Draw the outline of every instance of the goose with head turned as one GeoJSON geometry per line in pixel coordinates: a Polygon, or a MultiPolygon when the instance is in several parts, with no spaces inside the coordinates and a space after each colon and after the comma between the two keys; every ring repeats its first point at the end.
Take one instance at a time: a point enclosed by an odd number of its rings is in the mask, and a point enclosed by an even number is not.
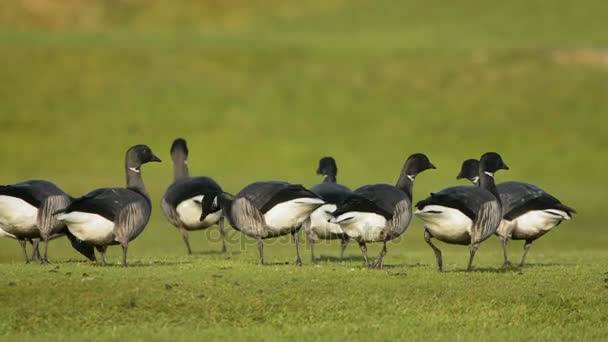
{"type": "MultiPolygon", "coordinates": [[[[253,182],[234,195],[224,192],[218,194],[218,201],[221,208],[233,227],[242,233],[257,240],[260,264],[264,264],[263,240],[290,234],[294,236],[296,251],[296,265],[302,264],[299,252],[299,231],[303,224],[314,210],[323,205],[324,201],[315,194],[300,185],[277,181],[253,182]]],[[[205,208],[200,220],[205,220],[205,208]]],[[[209,202],[203,203],[203,207],[208,206],[209,202]]]]}
{"type": "Polygon", "coordinates": [[[492,151],[483,155],[479,167],[479,177],[480,187],[466,186],[460,186],[450,187],[436,193],[432,193],[430,197],[416,204],[417,209],[414,214],[424,222],[424,239],[434,252],[437,260],[438,271],[443,271],[443,265],[442,252],[431,242],[432,237],[450,244],[470,245],[470,254],[467,271],[471,271],[474,257],[480,244],[496,232],[502,217],[502,205],[494,181],[495,172],[502,169],[509,170],[500,155],[492,151]]]}
{"type": "MultiPolygon", "coordinates": [[[[34,250],[32,259],[38,257],[41,263],[48,263],[48,247],[49,241],[66,233],[65,225],[54,217],[53,213],[66,207],[73,199],[54,183],[44,180],[31,180],[11,185],[0,186],[0,229],[5,236],[17,239],[22,248],[26,263],[30,262],[26,249],[26,242],[31,241],[34,250]],[[41,239],[44,244],[44,251],[42,255],[38,252],[38,244],[41,239]]],[[[92,247],[85,244],[68,234],[72,246],[89,259],[94,258],[92,247]]]]}
{"type": "Polygon", "coordinates": [[[121,244],[123,252],[123,266],[127,267],[127,253],[129,242],[136,238],[144,229],[150,217],[151,211],[151,203],[141,175],[141,167],[144,163],[161,161],[147,145],[136,145],[127,150],[125,160],[126,188],[103,188],[97,189],[80,198],[75,199],[71,204],[64,209],[56,212],[58,219],[66,224],[70,232],[79,240],[94,246],[102,256],[102,265],[106,264],[105,252],[108,246],[121,244]]]}
{"type": "Polygon", "coordinates": [[[173,143],[170,150],[174,168],[174,181],[167,190],[161,201],[161,208],[165,216],[170,223],[179,229],[187,248],[188,254],[192,254],[188,235],[189,231],[203,230],[215,224],[219,226],[222,239],[222,253],[226,253],[226,242],[224,226],[224,217],[217,203],[216,195],[222,192],[221,186],[209,177],[190,177],[187,163],[188,149],[186,141],[179,137],[173,143]],[[205,220],[200,220],[203,208],[203,202],[209,202],[211,205],[205,205],[205,220]]]}
{"type": "MultiPolygon", "coordinates": [[[[518,240],[525,240],[524,251],[519,267],[524,267],[526,257],[533,242],[566,220],[571,220],[575,210],[563,204],[556,198],[542,189],[529,183],[510,181],[497,184],[497,188],[503,207],[503,216],[501,224],[496,233],[502,242],[504,262],[502,266],[507,267],[511,266],[507,254],[507,244],[509,239],[518,240]]],[[[458,179],[467,179],[477,186],[479,182],[479,161],[472,159],[464,161],[458,179]]]]}
{"type": "Polygon", "coordinates": [[[417,153],[410,156],[404,164],[397,185],[381,184],[366,185],[357,189],[338,205],[337,209],[333,212],[331,222],[338,224],[347,235],[358,242],[367,266],[377,268],[382,268],[384,264],[384,258],[387,253],[387,242],[401,236],[409,226],[412,215],[412,194],[415,177],[423,171],[436,168],[425,154],[417,153]],[[367,246],[368,242],[383,242],[383,248],[373,265],[369,262],[367,252],[367,246]]]}
{"type": "Polygon", "coordinates": [[[319,162],[316,174],[323,175],[323,182],[309,189],[321,198],[325,203],[314,211],[306,221],[303,226],[308,238],[311,251],[311,259],[313,263],[315,262],[314,247],[316,241],[323,240],[330,240],[339,239],[341,242],[341,249],[340,258],[342,259],[347,245],[349,241],[348,235],[343,232],[339,224],[329,222],[332,217],[331,213],[336,210],[338,204],[353,192],[347,187],[337,183],[337,165],[333,157],[323,157],[319,162]]]}

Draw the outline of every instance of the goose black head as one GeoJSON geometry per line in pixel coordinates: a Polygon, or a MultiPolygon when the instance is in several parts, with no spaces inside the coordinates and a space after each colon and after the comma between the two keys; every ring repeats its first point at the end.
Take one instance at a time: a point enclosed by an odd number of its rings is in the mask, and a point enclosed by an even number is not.
{"type": "Polygon", "coordinates": [[[509,168],[504,162],[499,154],[495,152],[486,152],[480,159],[479,170],[479,174],[484,173],[492,177],[496,171],[501,170],[509,170],[509,168]]]}
{"type": "Polygon", "coordinates": [[[469,159],[464,161],[461,167],[460,173],[458,174],[457,179],[467,179],[473,183],[477,184],[479,180],[479,161],[475,159],[469,159]]]}
{"type": "Polygon", "coordinates": [[[141,165],[150,162],[161,162],[161,159],[156,156],[152,151],[150,147],[146,145],[135,145],[128,150],[126,154],[126,166],[132,171],[139,173],[141,165]]]}
{"type": "Polygon", "coordinates": [[[338,168],[337,170],[337,165],[334,158],[327,156],[329,157],[324,157],[319,160],[319,165],[316,172],[318,175],[333,176],[337,176],[338,168]]]}
{"type": "Polygon", "coordinates": [[[178,159],[182,160],[186,160],[188,156],[189,151],[188,150],[187,144],[185,139],[181,138],[178,138],[173,141],[171,148],[170,153],[174,162],[178,161],[178,159]]]}
{"type": "Polygon", "coordinates": [[[415,153],[408,157],[403,167],[403,171],[408,178],[413,181],[416,176],[420,173],[426,170],[431,169],[436,169],[435,165],[430,162],[429,158],[425,154],[419,153],[415,153]]]}

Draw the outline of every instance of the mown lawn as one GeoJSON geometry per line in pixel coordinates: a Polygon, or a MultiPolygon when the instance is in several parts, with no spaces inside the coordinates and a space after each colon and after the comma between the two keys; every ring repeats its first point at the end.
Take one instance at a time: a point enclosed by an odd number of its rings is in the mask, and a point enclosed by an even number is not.
{"type": "MultiPolygon", "coordinates": [[[[118,2],[8,1],[0,4],[0,184],[35,178],[51,179],[75,197],[97,187],[123,185],[123,153],[131,144],[148,143],[165,163],[145,166],[143,175],[155,206],[149,227],[130,247],[131,268],[101,267],[83,262],[64,240],[52,241],[50,266],[24,265],[16,241],[0,240],[0,338],[6,340],[81,339],[199,340],[203,338],[285,340],[381,339],[454,340],[607,340],[608,334],[608,233],[603,225],[608,191],[605,178],[608,144],[608,29],[605,24],[606,2],[597,0],[577,2],[512,1],[502,4],[473,0],[450,4],[440,1],[249,1],[177,3],[127,0],[118,2]],[[303,268],[293,266],[293,244],[287,238],[267,246],[266,255],[272,265],[258,266],[255,247],[233,231],[228,255],[218,254],[217,231],[191,234],[196,255],[188,257],[178,232],[162,218],[158,203],[172,176],[168,149],[178,135],[189,139],[191,173],[211,176],[233,193],[252,181],[278,179],[312,185],[320,180],[314,173],[319,157],[332,154],[338,161],[340,181],[352,187],[374,182],[394,182],[405,158],[413,152],[426,152],[438,169],[418,176],[414,192],[415,200],[453,183],[461,161],[491,150],[500,151],[511,170],[498,174],[498,180],[523,180],[539,184],[580,213],[533,245],[528,268],[502,271],[500,244],[494,237],[480,247],[475,272],[465,273],[467,248],[442,245],[447,272],[436,273],[432,251],[423,243],[421,222],[415,219],[404,237],[390,244],[385,271],[363,269],[358,247],[349,245],[346,261],[337,260],[338,243],[320,246],[321,263],[312,267],[306,249],[303,268]]],[[[513,262],[521,256],[521,242],[514,242],[510,250],[513,262]]],[[[110,261],[117,264],[120,253],[116,247],[109,252],[110,261]]]]}

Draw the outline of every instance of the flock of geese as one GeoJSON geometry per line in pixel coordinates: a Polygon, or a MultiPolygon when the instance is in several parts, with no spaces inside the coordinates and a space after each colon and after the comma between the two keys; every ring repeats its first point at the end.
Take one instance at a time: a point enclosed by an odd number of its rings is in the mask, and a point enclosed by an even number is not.
{"type": "MultiPolygon", "coordinates": [[[[475,254],[480,244],[494,234],[501,239],[504,252],[504,266],[510,266],[507,251],[507,240],[525,240],[524,253],[519,266],[523,266],[532,243],[565,220],[570,220],[576,211],[535,185],[519,182],[494,183],[496,171],[509,169],[498,153],[485,153],[479,160],[471,159],[464,162],[457,179],[469,179],[473,186],[453,186],[431,194],[413,206],[413,187],[415,179],[421,172],[436,168],[426,155],[418,153],[409,156],[403,166],[396,184],[369,184],[353,190],[337,182],[338,167],[332,157],[320,159],[317,174],[324,176],[322,183],[308,189],[301,185],[278,181],[261,181],[250,184],[234,195],[226,192],[210,177],[190,177],[188,169],[188,149],[185,139],[174,140],[170,150],[174,168],[174,180],[162,198],[160,206],[166,219],[178,229],[191,255],[189,232],[218,225],[223,238],[222,252],[226,251],[225,218],[238,231],[257,240],[260,264],[264,264],[264,240],[289,234],[293,235],[296,249],[296,265],[302,265],[299,248],[299,236],[302,229],[310,242],[311,258],[315,263],[314,246],[318,240],[341,240],[341,258],[350,240],[356,241],[361,249],[366,265],[371,268],[383,268],[388,242],[401,236],[407,229],[414,215],[424,222],[424,238],[435,254],[439,271],[443,270],[442,251],[432,242],[432,238],[446,243],[470,246],[470,255],[467,270],[471,271],[475,254]],[[383,243],[381,253],[373,261],[368,257],[367,243],[383,243]]],[[[102,265],[106,264],[105,252],[108,246],[121,245],[123,252],[123,265],[127,267],[127,252],[129,243],[142,233],[150,218],[153,204],[142,180],[142,164],[161,161],[147,145],[136,145],[127,150],[125,161],[126,187],[100,188],[78,198],[73,198],[51,182],[43,180],[32,180],[12,185],[0,186],[0,235],[16,239],[22,247],[26,263],[36,259],[48,264],[48,244],[51,239],[66,236],[77,251],[92,261],[96,261],[95,249],[100,254],[102,265]],[[32,258],[28,255],[26,246],[29,241],[33,247],[32,258]],[[41,256],[38,244],[44,242],[44,251],[41,256]]]]}

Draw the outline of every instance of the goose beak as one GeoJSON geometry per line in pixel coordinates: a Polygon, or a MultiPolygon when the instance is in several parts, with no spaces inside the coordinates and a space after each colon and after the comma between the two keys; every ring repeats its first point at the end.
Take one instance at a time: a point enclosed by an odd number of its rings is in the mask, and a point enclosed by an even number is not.
{"type": "Polygon", "coordinates": [[[430,163],[429,168],[432,169],[437,169],[435,165],[432,163],[430,163]]]}
{"type": "Polygon", "coordinates": [[[509,170],[509,167],[505,164],[503,162],[503,169],[505,170],[509,170]]]}
{"type": "Polygon", "coordinates": [[[161,159],[155,155],[153,153],[150,160],[150,162],[161,162],[161,159]]]}

